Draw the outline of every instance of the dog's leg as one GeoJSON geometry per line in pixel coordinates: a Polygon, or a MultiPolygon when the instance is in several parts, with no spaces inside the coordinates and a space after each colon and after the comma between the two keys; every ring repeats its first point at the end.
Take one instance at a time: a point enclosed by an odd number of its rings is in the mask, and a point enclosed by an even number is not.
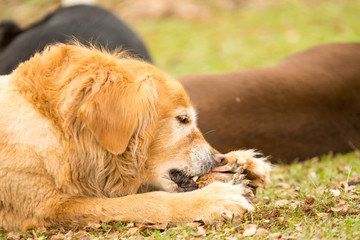
{"type": "Polygon", "coordinates": [[[76,224],[85,225],[89,222],[93,222],[102,221],[106,222],[113,221],[127,221],[159,223],[169,220],[175,223],[179,223],[190,222],[196,220],[202,220],[210,224],[215,219],[221,219],[224,215],[230,218],[235,215],[242,216],[244,212],[253,210],[252,206],[243,196],[245,189],[242,185],[234,185],[227,183],[216,182],[202,189],[191,192],[181,193],[155,192],[125,196],[118,198],[73,197],[61,198],[62,204],[56,203],[48,205],[47,208],[54,209],[51,216],[46,216],[51,220],[53,224],[72,225],[76,224]]]}

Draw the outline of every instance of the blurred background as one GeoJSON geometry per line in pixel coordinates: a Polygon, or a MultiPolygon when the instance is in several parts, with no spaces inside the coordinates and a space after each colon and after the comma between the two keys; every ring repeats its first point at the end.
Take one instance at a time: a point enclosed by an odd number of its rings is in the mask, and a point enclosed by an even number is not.
{"type": "MultiPolygon", "coordinates": [[[[360,0],[210,0],[97,0],[97,4],[111,11],[130,25],[144,41],[149,49],[155,64],[167,72],[175,76],[181,76],[189,73],[200,72],[221,72],[247,68],[271,65],[291,54],[315,45],[331,42],[360,42],[360,0]]],[[[15,20],[21,27],[25,27],[39,20],[60,6],[60,0],[0,0],[0,20],[9,19],[15,20]]]]}

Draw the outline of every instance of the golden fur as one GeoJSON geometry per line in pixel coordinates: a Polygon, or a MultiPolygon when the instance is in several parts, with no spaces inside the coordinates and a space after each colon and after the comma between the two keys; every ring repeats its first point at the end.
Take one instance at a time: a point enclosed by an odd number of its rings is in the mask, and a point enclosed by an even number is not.
{"type": "Polygon", "coordinates": [[[49,47],[42,53],[21,64],[11,75],[0,77],[0,187],[0,228],[22,230],[36,226],[85,224],[90,221],[135,221],[162,222],[168,220],[181,223],[200,219],[208,222],[224,213],[228,215],[240,214],[253,208],[242,195],[244,186],[222,183],[214,183],[202,189],[189,192],[182,186],[173,181],[169,172],[174,169],[190,176],[203,175],[218,164],[221,157],[205,140],[196,126],[196,117],[189,100],[180,83],[148,63],[129,58],[120,53],[112,53],[82,46],[78,44],[59,45],[49,47]]]}

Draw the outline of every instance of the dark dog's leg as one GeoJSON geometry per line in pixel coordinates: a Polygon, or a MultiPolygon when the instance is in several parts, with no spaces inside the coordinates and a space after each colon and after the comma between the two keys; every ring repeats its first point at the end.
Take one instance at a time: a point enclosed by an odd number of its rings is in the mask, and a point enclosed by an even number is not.
{"type": "Polygon", "coordinates": [[[22,31],[18,25],[14,22],[9,20],[5,20],[5,21],[0,22],[0,50],[2,49],[10,43],[18,34],[22,32],[22,31]]]}

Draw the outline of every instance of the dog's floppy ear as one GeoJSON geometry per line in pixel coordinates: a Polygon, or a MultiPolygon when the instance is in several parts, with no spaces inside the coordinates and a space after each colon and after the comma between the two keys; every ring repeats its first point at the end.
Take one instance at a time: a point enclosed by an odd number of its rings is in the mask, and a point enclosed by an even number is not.
{"type": "Polygon", "coordinates": [[[110,152],[114,154],[122,154],[126,150],[130,140],[134,135],[139,133],[148,124],[152,122],[156,114],[156,93],[152,77],[141,81],[131,81],[131,83],[126,83],[120,82],[112,83],[99,91],[87,102],[80,108],[80,116],[100,144],[110,152]]]}

